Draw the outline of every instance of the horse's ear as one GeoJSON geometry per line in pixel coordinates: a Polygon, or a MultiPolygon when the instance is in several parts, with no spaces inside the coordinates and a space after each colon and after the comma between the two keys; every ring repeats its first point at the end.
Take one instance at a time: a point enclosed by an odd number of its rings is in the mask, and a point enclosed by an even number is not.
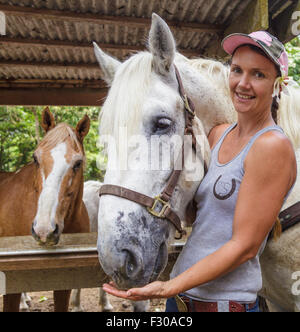
{"type": "Polygon", "coordinates": [[[153,56],[153,63],[155,71],[161,75],[165,75],[169,74],[171,66],[174,60],[176,49],[175,42],[172,34],[168,26],[164,20],[157,15],[158,14],[152,13],[152,22],[150,31],[149,36],[149,49],[153,56]]]}
{"type": "Polygon", "coordinates": [[[98,62],[102,71],[103,77],[103,78],[108,85],[111,86],[115,73],[121,62],[120,62],[111,56],[103,52],[95,42],[93,42],[95,55],[98,62]]]}
{"type": "Polygon", "coordinates": [[[43,111],[42,116],[42,120],[41,125],[44,130],[46,133],[50,130],[54,128],[56,124],[55,125],[55,120],[53,115],[50,110],[49,107],[46,107],[43,111]]]}
{"type": "Polygon", "coordinates": [[[80,142],[83,142],[84,137],[88,134],[90,127],[90,119],[86,114],[78,123],[76,127],[76,134],[80,142]]]}

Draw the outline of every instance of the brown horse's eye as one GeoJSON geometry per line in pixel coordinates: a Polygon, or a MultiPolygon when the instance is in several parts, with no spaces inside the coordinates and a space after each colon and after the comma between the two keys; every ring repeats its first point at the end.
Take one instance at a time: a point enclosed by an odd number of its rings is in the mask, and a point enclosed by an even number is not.
{"type": "Polygon", "coordinates": [[[38,166],[39,164],[38,160],[35,154],[33,154],[33,159],[35,164],[38,166]]]}
{"type": "Polygon", "coordinates": [[[82,164],[82,160],[78,160],[78,162],[77,160],[73,167],[74,172],[75,171],[79,170],[82,164]]]}

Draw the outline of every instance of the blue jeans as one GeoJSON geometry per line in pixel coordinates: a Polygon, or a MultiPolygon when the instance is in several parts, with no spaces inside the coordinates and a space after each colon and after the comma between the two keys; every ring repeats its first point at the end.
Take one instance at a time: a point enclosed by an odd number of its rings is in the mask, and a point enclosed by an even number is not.
{"type": "MultiPolygon", "coordinates": [[[[179,312],[175,298],[174,297],[172,298],[167,299],[166,306],[166,312],[179,312]]],[[[246,312],[259,312],[259,302],[257,298],[255,305],[255,306],[250,309],[248,304],[245,305],[246,309],[246,312]]]]}

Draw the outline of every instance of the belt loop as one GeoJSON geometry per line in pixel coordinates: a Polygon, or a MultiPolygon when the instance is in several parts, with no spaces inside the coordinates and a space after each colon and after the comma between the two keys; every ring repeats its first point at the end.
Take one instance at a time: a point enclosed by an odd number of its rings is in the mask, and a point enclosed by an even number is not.
{"type": "Polygon", "coordinates": [[[229,303],[229,301],[218,301],[217,304],[217,308],[218,312],[230,312],[229,303]]]}
{"type": "Polygon", "coordinates": [[[190,297],[189,299],[189,304],[190,310],[191,312],[195,312],[195,309],[194,302],[190,297]]]}

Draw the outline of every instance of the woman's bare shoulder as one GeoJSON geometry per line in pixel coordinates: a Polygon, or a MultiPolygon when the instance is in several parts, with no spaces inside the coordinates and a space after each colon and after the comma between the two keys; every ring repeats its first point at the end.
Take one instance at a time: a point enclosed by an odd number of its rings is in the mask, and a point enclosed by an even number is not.
{"type": "Polygon", "coordinates": [[[283,175],[286,169],[288,175],[291,179],[291,181],[294,181],[296,176],[297,170],[295,154],[292,144],[288,138],[284,134],[277,131],[270,131],[263,134],[257,139],[253,145],[253,148],[249,152],[245,160],[244,167],[246,171],[248,165],[256,169],[258,164],[261,170],[265,170],[266,173],[270,173],[271,168],[275,173],[283,175]]]}
{"type": "Polygon", "coordinates": [[[277,157],[285,157],[285,158],[289,157],[293,160],[295,156],[294,150],[291,142],[286,135],[278,131],[268,131],[260,136],[255,142],[252,149],[255,155],[257,152],[264,153],[270,153],[277,157]]]}
{"type": "Polygon", "coordinates": [[[219,140],[225,131],[225,130],[231,125],[227,123],[225,124],[218,125],[212,128],[208,135],[208,139],[210,146],[211,149],[213,149],[213,148],[219,140]]]}

